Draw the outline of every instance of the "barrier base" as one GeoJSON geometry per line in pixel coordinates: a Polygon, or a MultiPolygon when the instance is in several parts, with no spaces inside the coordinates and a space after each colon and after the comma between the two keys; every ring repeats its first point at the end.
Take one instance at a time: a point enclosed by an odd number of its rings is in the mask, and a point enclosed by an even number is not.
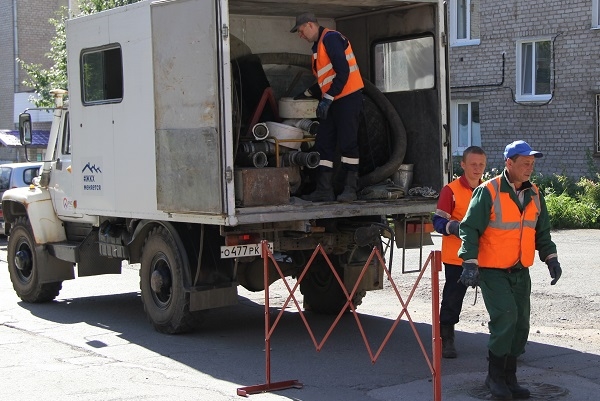
{"type": "Polygon", "coordinates": [[[297,388],[299,389],[303,387],[303,384],[297,380],[288,380],[279,382],[255,385],[251,386],[243,387],[237,389],[237,395],[247,397],[248,395],[260,393],[265,392],[281,390],[292,388],[297,388]]]}

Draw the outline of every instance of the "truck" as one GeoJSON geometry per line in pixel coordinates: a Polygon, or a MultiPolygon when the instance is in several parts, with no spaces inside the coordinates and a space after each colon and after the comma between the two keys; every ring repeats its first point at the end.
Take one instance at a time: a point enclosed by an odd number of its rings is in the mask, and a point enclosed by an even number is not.
{"type": "MultiPolygon", "coordinates": [[[[63,281],[78,277],[121,273],[123,263],[139,264],[141,301],[149,321],[159,333],[180,333],[197,329],[208,311],[238,303],[238,287],[260,291],[282,277],[296,278],[307,268],[300,285],[305,310],[334,314],[349,306],[341,282],[349,294],[359,280],[352,302],[357,307],[366,293],[383,287],[383,271],[377,259],[359,276],[374,248],[391,261],[394,247],[408,249],[411,236],[425,237],[436,204],[435,193],[447,183],[451,173],[448,119],[449,96],[445,2],[441,0],[287,0],[148,0],[66,21],[68,88],[53,90],[56,105],[43,167],[34,186],[9,190],[2,196],[10,277],[16,293],[25,302],[48,302],[58,297],[63,281]],[[307,202],[300,198],[314,187],[314,167],[319,155],[311,151],[318,129],[315,99],[293,99],[316,81],[311,72],[312,45],[290,32],[297,15],[307,11],[315,12],[321,25],[339,31],[350,40],[364,81],[364,105],[359,133],[360,156],[358,200],[350,202],[307,202]],[[264,243],[273,257],[266,270],[261,256],[264,243]]],[[[31,144],[32,116],[26,111],[18,117],[21,143],[31,144]]]]}

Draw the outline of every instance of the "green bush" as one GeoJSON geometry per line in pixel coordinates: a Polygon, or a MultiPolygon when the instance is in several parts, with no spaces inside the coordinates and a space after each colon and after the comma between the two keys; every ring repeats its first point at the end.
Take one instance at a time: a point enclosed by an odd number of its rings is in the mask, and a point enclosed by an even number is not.
{"type": "Polygon", "coordinates": [[[556,229],[569,228],[600,228],[600,210],[596,204],[581,201],[571,197],[565,193],[558,195],[551,193],[545,197],[552,227],[556,229]]]}
{"type": "Polygon", "coordinates": [[[566,194],[571,197],[576,197],[578,193],[578,188],[573,179],[565,175],[554,174],[549,176],[545,176],[542,174],[534,174],[531,179],[545,194],[553,193],[558,195],[562,194],[566,194]]]}
{"type": "Polygon", "coordinates": [[[580,188],[580,192],[578,195],[578,199],[582,202],[591,204],[596,206],[596,207],[600,206],[600,175],[596,175],[596,181],[584,177],[576,184],[580,188]]]}

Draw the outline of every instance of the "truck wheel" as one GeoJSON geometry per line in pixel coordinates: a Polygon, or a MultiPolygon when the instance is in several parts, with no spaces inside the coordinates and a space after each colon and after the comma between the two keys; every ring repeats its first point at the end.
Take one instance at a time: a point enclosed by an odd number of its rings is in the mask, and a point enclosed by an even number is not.
{"type": "Polygon", "coordinates": [[[195,317],[189,310],[189,293],[184,292],[183,273],[185,253],[180,250],[175,241],[167,229],[163,227],[156,227],[148,234],[143,247],[141,258],[140,280],[141,298],[148,318],[156,330],[162,333],[173,334],[193,331],[195,317]]]}
{"type": "MultiPolygon", "coordinates": [[[[316,313],[327,314],[338,314],[345,304],[347,300],[345,295],[339,283],[327,263],[323,260],[315,259],[312,266],[311,266],[300,284],[300,290],[303,295],[305,309],[316,313]]],[[[338,268],[338,273],[343,281],[343,272],[338,268]]]]}
{"type": "Polygon", "coordinates": [[[31,303],[39,303],[51,301],[58,295],[62,287],[62,281],[47,283],[40,283],[38,258],[37,256],[34,238],[29,220],[25,217],[21,217],[17,219],[12,227],[8,241],[7,251],[8,267],[12,284],[14,289],[17,294],[23,301],[31,303]]]}

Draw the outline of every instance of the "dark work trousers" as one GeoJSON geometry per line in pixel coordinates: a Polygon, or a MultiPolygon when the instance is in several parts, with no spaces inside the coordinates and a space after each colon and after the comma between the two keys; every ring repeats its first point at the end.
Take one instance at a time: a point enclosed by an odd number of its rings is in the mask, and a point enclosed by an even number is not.
{"type": "Polygon", "coordinates": [[[531,282],[528,268],[524,268],[517,271],[510,272],[506,269],[480,268],[480,275],[479,284],[484,302],[490,318],[488,325],[490,336],[488,343],[489,350],[495,355],[500,357],[508,355],[517,357],[523,353],[527,342],[530,328],[530,304],[531,282]]]}
{"type": "MultiPolygon", "coordinates": [[[[336,153],[336,149],[338,146],[342,157],[359,160],[358,137],[358,132],[360,115],[363,107],[363,99],[362,90],[355,92],[333,101],[328,111],[327,120],[320,120],[316,140],[316,144],[315,149],[320,155],[321,162],[329,162],[331,167],[320,165],[319,169],[330,169],[333,165],[336,153]]],[[[358,171],[359,164],[342,163],[342,169],[346,171],[358,171]]]]}
{"type": "Polygon", "coordinates": [[[467,287],[460,282],[459,281],[462,271],[462,266],[445,263],[445,282],[443,290],[440,314],[440,325],[454,325],[459,322],[459,316],[462,309],[463,300],[466,293],[467,287]]]}

